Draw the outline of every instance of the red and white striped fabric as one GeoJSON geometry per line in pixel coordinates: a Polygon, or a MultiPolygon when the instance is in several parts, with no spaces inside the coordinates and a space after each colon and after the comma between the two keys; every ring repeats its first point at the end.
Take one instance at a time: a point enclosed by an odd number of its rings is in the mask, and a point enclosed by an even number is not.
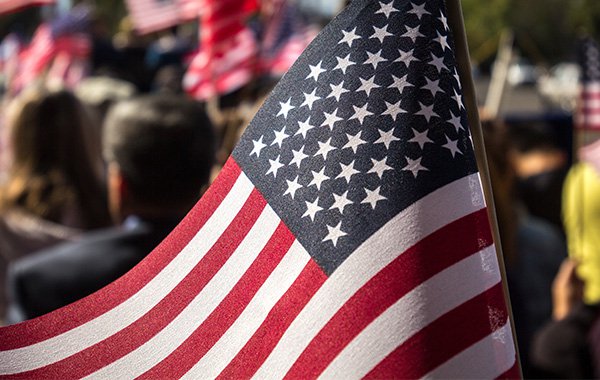
{"type": "Polygon", "coordinates": [[[56,0],[0,0],[0,14],[5,14],[14,12],[30,6],[35,6],[50,5],[55,4],[56,0]]]}
{"type": "Polygon", "coordinates": [[[50,27],[46,24],[42,24],[38,28],[30,44],[21,51],[19,55],[20,64],[11,86],[13,92],[17,92],[40,77],[53,58],[56,50],[50,27]]]}
{"type": "Polygon", "coordinates": [[[577,106],[575,114],[575,126],[582,129],[600,129],[600,50],[596,41],[590,38],[583,40],[581,51],[581,75],[580,92],[577,106]]]}
{"type": "Polygon", "coordinates": [[[172,0],[127,0],[126,3],[128,7],[135,30],[140,34],[145,34],[164,29],[178,24],[182,22],[181,11],[179,2],[172,0]]]}
{"type": "Polygon", "coordinates": [[[400,372],[407,377],[460,377],[467,366],[473,378],[494,378],[515,366],[515,351],[492,351],[494,345],[508,344],[512,340],[507,314],[496,314],[496,325],[479,325],[480,304],[491,304],[504,311],[502,289],[491,234],[465,244],[465,236],[475,225],[488,222],[481,192],[465,192],[479,181],[476,175],[459,180],[418,201],[389,222],[328,278],[284,225],[233,160],[229,161],[213,186],[178,228],[142,263],[120,279],[94,295],[43,317],[0,329],[0,374],[23,378],[81,377],[100,378],[218,378],[280,378],[284,376],[311,378],[319,374],[326,378],[387,378],[400,372]],[[448,348],[424,361],[421,350],[432,339],[448,348]],[[423,222],[418,230],[402,236],[393,232],[406,229],[417,215],[423,222]],[[405,271],[425,260],[438,261],[426,271],[405,271]],[[453,207],[435,208],[453,198],[453,207]],[[377,305],[374,309],[364,310],[363,303],[377,305]]]}
{"type": "Polygon", "coordinates": [[[205,99],[236,90],[250,81],[254,74],[258,46],[254,34],[246,24],[246,18],[258,8],[255,0],[228,0],[224,1],[204,0],[201,4],[200,33],[200,49],[192,60],[184,78],[184,90],[197,99],[205,99]]]}

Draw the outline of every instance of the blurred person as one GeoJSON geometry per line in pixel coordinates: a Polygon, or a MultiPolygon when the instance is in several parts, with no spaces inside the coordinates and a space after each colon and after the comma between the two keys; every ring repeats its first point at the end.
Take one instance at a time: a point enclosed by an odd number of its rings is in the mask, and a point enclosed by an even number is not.
{"type": "Polygon", "coordinates": [[[108,191],[111,214],[118,226],[84,235],[80,240],[55,247],[28,257],[12,265],[8,279],[10,300],[9,321],[14,322],[39,316],[91,294],[123,275],[145,257],[173,229],[200,197],[202,189],[208,184],[210,171],[214,160],[214,136],[211,123],[200,104],[186,98],[163,94],[156,94],[132,99],[116,104],[109,112],[103,130],[103,152],[108,165],[108,191]]]}
{"type": "Polygon", "coordinates": [[[75,96],[66,90],[50,91],[41,87],[35,87],[26,91],[9,106],[7,118],[8,145],[10,160],[5,179],[0,187],[0,310],[3,316],[6,303],[4,287],[7,267],[9,263],[32,252],[66,240],[72,240],[84,230],[110,225],[105,187],[102,182],[102,163],[99,138],[93,120],[75,96]]]}
{"type": "Polygon", "coordinates": [[[541,378],[597,378],[599,374],[600,344],[600,303],[592,304],[583,303],[583,290],[584,284],[577,274],[578,262],[572,259],[566,259],[562,265],[553,284],[553,320],[545,325],[538,333],[533,341],[531,353],[531,361],[535,371],[535,376],[541,378]]]}
{"type": "Polygon", "coordinates": [[[563,232],[561,213],[562,188],[569,166],[567,153],[558,143],[558,137],[554,131],[553,126],[534,122],[508,124],[508,138],[511,142],[509,156],[516,173],[516,189],[519,197],[530,214],[535,216],[551,223],[563,232]]]}
{"type": "Polygon", "coordinates": [[[487,153],[501,243],[506,270],[509,293],[523,374],[527,378],[532,374],[528,354],[533,336],[552,316],[552,297],[551,292],[552,282],[562,261],[566,256],[566,247],[560,231],[554,226],[545,220],[532,216],[522,204],[515,190],[515,170],[508,156],[510,141],[503,126],[487,122],[484,126],[485,146],[487,153]]]}

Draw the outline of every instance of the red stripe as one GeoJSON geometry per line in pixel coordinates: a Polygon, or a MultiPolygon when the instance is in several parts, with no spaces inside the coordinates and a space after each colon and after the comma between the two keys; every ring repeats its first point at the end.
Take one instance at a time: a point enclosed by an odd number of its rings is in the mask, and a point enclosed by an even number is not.
{"type": "Polygon", "coordinates": [[[285,225],[281,222],[277,229],[265,247],[240,280],[222,302],[190,337],[162,362],[140,377],[144,379],[177,378],[181,377],[199,361],[221,337],[240,315],[264,282],[279,263],[289,249],[295,239],[293,235],[285,225]]]}
{"type": "Polygon", "coordinates": [[[126,300],[136,293],[154,277],[181,251],[203,226],[229,192],[242,171],[234,160],[230,157],[218,177],[206,193],[185,218],[151,254],[124,276],[90,296],[41,317],[18,324],[0,328],[0,350],[8,350],[23,347],[43,341],[65,332],[83,324],[103,314],[126,300]]]}
{"type": "Polygon", "coordinates": [[[376,379],[389,378],[400,376],[410,378],[420,378],[472,345],[504,326],[508,319],[508,314],[505,306],[502,285],[498,284],[468,301],[437,319],[414,335],[397,348],[371,371],[364,378],[376,379]]]}
{"type": "Polygon", "coordinates": [[[67,373],[76,378],[85,376],[113,362],[139,347],[167,326],[200,292],[224,264],[251,229],[267,203],[257,190],[254,190],[248,200],[229,226],[219,238],[196,267],[163,299],[151,310],[145,315],[114,335],[89,348],[61,361],[39,369],[19,374],[8,378],[22,379],[29,378],[58,377],[62,374],[67,373]]]}
{"type": "Polygon", "coordinates": [[[420,284],[446,268],[492,244],[492,237],[489,229],[486,210],[482,209],[458,220],[431,234],[403,253],[366,283],[361,289],[357,291],[329,321],[312,341],[287,373],[286,378],[317,377],[343,349],[349,343],[370,323],[399,299],[420,284]],[[472,239],[466,238],[473,235],[472,239]]]}
{"type": "Polygon", "coordinates": [[[508,370],[501,375],[496,378],[498,379],[522,379],[522,377],[519,365],[516,356],[515,358],[515,362],[513,366],[508,370]]]}
{"type": "Polygon", "coordinates": [[[221,373],[217,379],[243,379],[250,378],[260,367],[267,358],[292,322],[325,281],[327,277],[316,263],[310,260],[293,284],[273,308],[265,320],[249,341],[221,373]]]}

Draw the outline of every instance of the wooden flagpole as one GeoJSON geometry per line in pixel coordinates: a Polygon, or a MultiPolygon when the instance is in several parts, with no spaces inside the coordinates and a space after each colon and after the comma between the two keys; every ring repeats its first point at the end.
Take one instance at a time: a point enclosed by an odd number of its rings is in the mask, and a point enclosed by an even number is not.
{"type": "Polygon", "coordinates": [[[471,66],[460,0],[446,0],[449,25],[454,38],[457,67],[465,102],[469,127],[474,147],[478,168],[480,173],[483,190],[486,201],[489,220],[495,244],[497,258],[501,274],[505,299],[513,334],[513,339],[520,372],[521,368],[514,322],[510,300],[499,232],[490,177],[485,150],[482,130],[480,122],[472,75],[471,66]]]}

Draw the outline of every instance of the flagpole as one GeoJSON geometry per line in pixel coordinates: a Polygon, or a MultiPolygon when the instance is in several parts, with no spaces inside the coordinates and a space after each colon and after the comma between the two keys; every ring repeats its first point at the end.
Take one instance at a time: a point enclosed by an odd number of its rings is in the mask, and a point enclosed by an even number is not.
{"type": "Polygon", "coordinates": [[[457,67],[466,106],[468,123],[473,142],[478,168],[480,173],[483,190],[486,201],[489,221],[495,244],[497,258],[502,278],[503,290],[513,334],[513,340],[515,345],[516,359],[519,365],[519,372],[521,367],[514,321],[507,284],[507,280],[496,213],[493,199],[493,195],[485,150],[482,130],[480,122],[472,75],[471,66],[460,0],[446,0],[448,20],[454,37],[457,67]]]}

